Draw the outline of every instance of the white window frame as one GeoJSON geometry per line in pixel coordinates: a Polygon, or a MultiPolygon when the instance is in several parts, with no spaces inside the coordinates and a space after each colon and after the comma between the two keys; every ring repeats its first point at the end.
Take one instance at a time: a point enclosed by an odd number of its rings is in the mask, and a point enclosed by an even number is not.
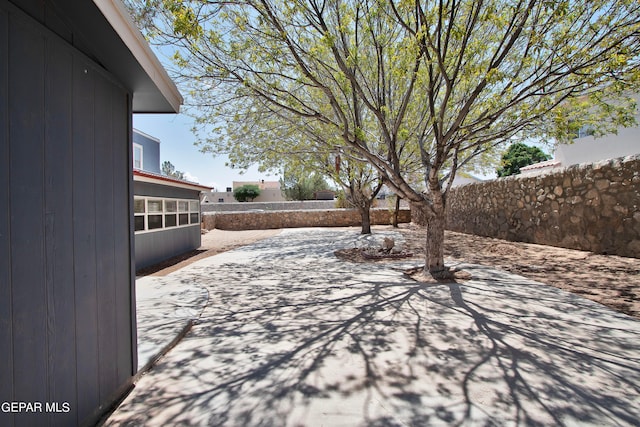
{"type": "Polygon", "coordinates": [[[144,148],[141,144],[133,143],[133,165],[134,169],[144,170],[144,148]],[[140,167],[136,167],[136,150],[138,150],[139,148],[140,154],[140,167]]]}
{"type": "Polygon", "coordinates": [[[134,196],[134,201],[139,200],[144,200],[144,212],[140,213],[134,213],[134,217],[144,217],[144,229],[135,231],[135,234],[139,234],[155,232],[187,227],[200,226],[201,221],[200,206],[200,199],[188,199],[170,198],[150,196],[134,196]],[[149,229],[149,215],[162,215],[162,227],[149,229]],[[162,212],[149,212],[149,200],[158,201],[162,201],[162,212]],[[166,226],[166,215],[176,215],[176,225],[166,226]],[[176,208],[174,212],[169,212],[167,208],[167,202],[174,202],[176,208]],[[187,214],[188,220],[186,224],[180,224],[180,214],[187,214]],[[192,222],[191,218],[193,214],[197,214],[197,222],[192,222]],[[185,202],[187,209],[180,209],[181,202],[185,202]]]}

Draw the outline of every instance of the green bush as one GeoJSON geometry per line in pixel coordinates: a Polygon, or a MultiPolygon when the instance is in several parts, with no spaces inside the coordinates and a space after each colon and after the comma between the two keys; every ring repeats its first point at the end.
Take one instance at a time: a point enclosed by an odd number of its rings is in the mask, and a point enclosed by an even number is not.
{"type": "Polygon", "coordinates": [[[242,202],[252,201],[260,195],[260,188],[256,185],[249,184],[236,188],[233,193],[234,197],[237,201],[242,202]]]}
{"type": "Polygon", "coordinates": [[[540,148],[532,146],[528,146],[522,143],[513,143],[502,156],[501,163],[501,167],[496,170],[498,177],[504,177],[521,173],[520,172],[520,168],[542,161],[549,160],[550,156],[543,152],[540,148]]]}
{"type": "Polygon", "coordinates": [[[336,192],[335,207],[338,208],[349,208],[353,207],[348,201],[344,190],[340,190],[336,192]]]}

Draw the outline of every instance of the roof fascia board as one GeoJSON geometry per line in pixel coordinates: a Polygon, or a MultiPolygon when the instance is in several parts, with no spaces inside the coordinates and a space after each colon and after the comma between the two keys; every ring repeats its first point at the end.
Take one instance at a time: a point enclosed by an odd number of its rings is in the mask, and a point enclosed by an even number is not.
{"type": "Polygon", "coordinates": [[[211,190],[212,188],[198,184],[191,184],[186,182],[182,182],[168,178],[162,177],[162,178],[150,176],[141,171],[136,170],[133,177],[134,181],[151,183],[166,186],[182,188],[187,189],[200,191],[202,192],[211,190]]]}
{"type": "Polygon", "coordinates": [[[150,135],[135,128],[133,128],[134,133],[136,133],[147,138],[152,140],[160,144],[161,142],[161,140],[156,137],[150,135]]]}
{"type": "Polygon", "coordinates": [[[176,86],[146,41],[129,16],[128,11],[120,0],[93,0],[95,4],[145,71],[149,77],[154,83],[176,113],[179,112],[183,99],[176,86]]]}

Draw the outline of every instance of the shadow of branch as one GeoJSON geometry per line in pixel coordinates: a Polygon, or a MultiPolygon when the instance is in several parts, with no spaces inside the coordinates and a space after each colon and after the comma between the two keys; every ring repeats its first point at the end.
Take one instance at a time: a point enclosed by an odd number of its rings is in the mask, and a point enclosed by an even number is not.
{"type": "Polygon", "coordinates": [[[221,259],[219,265],[194,268],[191,279],[206,282],[212,299],[200,322],[180,345],[180,351],[170,353],[152,372],[149,382],[132,400],[131,409],[122,408],[123,425],[139,425],[155,418],[169,424],[271,426],[332,424],[333,419],[349,425],[387,426],[406,425],[562,425],[576,423],[600,425],[633,425],[640,417],[637,404],[640,391],[640,329],[637,321],[600,309],[592,302],[560,294],[558,290],[505,273],[468,265],[474,277],[467,283],[429,284],[415,283],[387,265],[357,265],[340,262],[330,255],[344,240],[329,232],[308,236],[277,236],[221,259]],[[153,377],[168,379],[169,384],[154,382],[153,377]],[[145,411],[135,411],[136,403],[144,404],[145,411]],[[235,260],[244,257],[253,262],[235,260]]]}

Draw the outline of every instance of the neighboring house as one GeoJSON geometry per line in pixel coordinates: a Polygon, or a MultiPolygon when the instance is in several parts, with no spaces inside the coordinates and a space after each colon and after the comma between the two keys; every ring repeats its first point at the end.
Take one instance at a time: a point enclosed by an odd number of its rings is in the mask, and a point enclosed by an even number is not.
{"type": "Polygon", "coordinates": [[[280,183],[277,181],[269,181],[262,180],[258,181],[233,181],[233,187],[227,187],[225,192],[215,192],[205,193],[202,198],[202,204],[215,203],[233,203],[237,202],[233,195],[234,190],[245,185],[257,185],[260,189],[260,195],[252,202],[277,202],[286,201],[280,188],[280,183]]]}
{"type": "Polygon", "coordinates": [[[255,202],[277,202],[286,201],[286,200],[282,193],[279,181],[269,181],[262,180],[258,181],[233,181],[233,189],[241,187],[245,185],[257,185],[260,189],[260,195],[252,201],[255,202]]]}
{"type": "Polygon", "coordinates": [[[201,204],[226,203],[233,203],[237,202],[233,195],[233,189],[228,186],[225,192],[213,191],[202,193],[201,198],[201,204]]]}
{"type": "MultiPolygon", "coordinates": [[[[590,135],[588,131],[582,130],[572,144],[560,144],[555,148],[553,160],[537,163],[520,169],[522,175],[535,175],[581,163],[592,163],[603,160],[640,154],[640,126],[625,128],[619,128],[617,134],[612,134],[597,138],[590,135]]],[[[640,109],[638,109],[635,116],[636,122],[640,124],[640,109]]],[[[640,94],[634,96],[637,102],[640,101],[640,94]]]]}
{"type": "Polygon", "coordinates": [[[161,174],[160,157],[160,140],[144,133],[134,128],[133,135],[133,168],[136,169],[158,174],[161,174]]]}
{"type": "Polygon", "coordinates": [[[458,172],[454,178],[452,185],[452,187],[456,187],[468,184],[475,183],[479,183],[483,180],[467,173],[463,172],[458,172]]]}
{"type": "Polygon", "coordinates": [[[146,267],[197,248],[201,246],[200,215],[200,193],[211,189],[199,184],[166,176],[160,174],[159,140],[134,129],[133,138],[133,155],[135,253],[135,264],[136,270],[146,267]],[[136,164],[136,147],[140,148],[140,162],[136,164]],[[144,170],[138,169],[137,165],[144,165],[144,170]]]}
{"type": "Polygon", "coordinates": [[[520,168],[520,175],[525,176],[529,176],[538,175],[542,173],[562,169],[566,166],[561,163],[563,162],[553,159],[536,163],[520,168]]]}
{"type": "Polygon", "coordinates": [[[128,16],[120,0],[0,0],[0,352],[0,403],[39,403],[43,410],[14,412],[0,410],[0,426],[92,425],[132,387],[137,365],[137,350],[133,252],[134,248],[132,153],[132,113],[177,113],[183,98],[128,16]],[[47,411],[47,403],[55,406],[60,412],[47,411]]]}
{"type": "Polygon", "coordinates": [[[321,190],[314,192],[314,199],[317,200],[334,200],[335,198],[335,192],[331,190],[321,190]]]}

